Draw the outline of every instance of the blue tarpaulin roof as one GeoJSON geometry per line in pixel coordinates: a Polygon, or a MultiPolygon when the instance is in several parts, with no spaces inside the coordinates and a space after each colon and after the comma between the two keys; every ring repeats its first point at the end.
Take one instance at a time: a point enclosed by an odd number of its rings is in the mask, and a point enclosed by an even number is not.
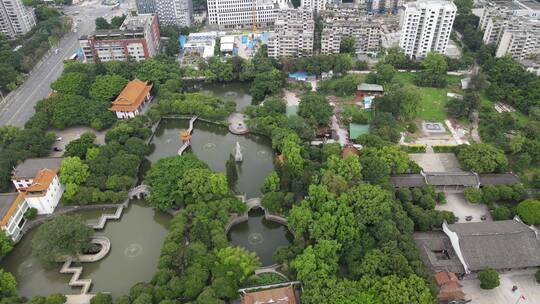
{"type": "Polygon", "coordinates": [[[187,36],[181,35],[180,34],[179,39],[180,49],[183,49],[185,44],[187,41],[187,36]]]}
{"type": "Polygon", "coordinates": [[[245,35],[243,35],[242,38],[242,44],[246,44],[247,42],[248,37],[245,35]]]}

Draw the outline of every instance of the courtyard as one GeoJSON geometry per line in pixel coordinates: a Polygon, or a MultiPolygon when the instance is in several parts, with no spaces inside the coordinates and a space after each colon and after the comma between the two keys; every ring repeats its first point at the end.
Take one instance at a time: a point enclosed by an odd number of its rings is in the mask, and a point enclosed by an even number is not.
{"type": "Polygon", "coordinates": [[[512,271],[500,274],[500,286],[491,290],[484,290],[480,288],[480,281],[474,278],[466,279],[459,282],[462,284],[467,299],[471,299],[470,303],[477,304],[540,304],[540,289],[534,278],[534,269],[512,271]],[[511,290],[514,285],[519,288],[514,292],[511,290]],[[523,295],[525,299],[521,298],[523,295]]]}

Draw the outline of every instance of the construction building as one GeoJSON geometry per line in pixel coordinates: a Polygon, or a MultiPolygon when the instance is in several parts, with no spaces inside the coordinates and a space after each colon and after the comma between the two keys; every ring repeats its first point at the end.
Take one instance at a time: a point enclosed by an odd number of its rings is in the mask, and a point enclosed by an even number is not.
{"type": "Polygon", "coordinates": [[[33,8],[24,6],[21,0],[0,0],[0,32],[9,38],[14,38],[18,36],[23,35],[30,31],[36,24],[36,20],[33,8]]]}
{"type": "Polygon", "coordinates": [[[188,27],[192,25],[193,5],[191,0],[155,0],[155,12],[158,16],[159,24],[163,26],[164,25],[170,25],[184,27],[188,27]]]}
{"type": "Polygon", "coordinates": [[[262,28],[268,28],[273,26],[276,19],[278,11],[281,9],[289,8],[290,2],[282,0],[207,0],[208,19],[209,24],[221,29],[236,29],[249,28],[253,29],[262,28]]]}
{"type": "Polygon", "coordinates": [[[87,36],[86,35],[79,38],[79,43],[83,51],[85,60],[92,62],[98,59],[103,62],[114,60],[126,60],[129,58],[139,61],[155,56],[159,51],[160,35],[157,15],[151,14],[143,14],[136,16],[130,16],[126,18],[119,30],[107,30],[97,31],[87,36]]]}
{"type": "Polygon", "coordinates": [[[435,52],[445,54],[452,29],[453,24],[457,10],[456,6],[453,2],[445,0],[420,0],[416,2],[405,3],[405,9],[401,18],[400,24],[401,28],[400,46],[409,57],[414,58],[423,58],[430,52],[435,52]]]}
{"type": "Polygon", "coordinates": [[[313,54],[314,32],[315,25],[312,10],[303,8],[291,9],[280,10],[275,22],[274,31],[270,33],[268,43],[268,55],[275,58],[288,56],[293,57],[310,56],[313,54]]]}
{"type": "Polygon", "coordinates": [[[323,29],[321,39],[321,53],[325,55],[339,53],[341,42],[344,37],[354,37],[356,54],[367,54],[374,55],[381,49],[381,40],[386,33],[397,32],[399,29],[398,19],[391,16],[377,16],[365,14],[365,10],[353,7],[337,6],[328,7],[322,16],[323,20],[323,29]]]}

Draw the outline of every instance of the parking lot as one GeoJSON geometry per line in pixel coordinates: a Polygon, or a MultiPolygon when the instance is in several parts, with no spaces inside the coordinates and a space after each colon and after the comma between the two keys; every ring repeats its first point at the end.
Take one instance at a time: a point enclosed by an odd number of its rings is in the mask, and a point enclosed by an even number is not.
{"type": "Polygon", "coordinates": [[[95,143],[101,145],[105,143],[105,137],[106,131],[96,131],[88,127],[73,127],[62,130],[53,130],[57,137],[63,138],[55,142],[53,149],[57,148],[61,151],[52,151],[50,156],[57,157],[62,156],[64,152],[66,145],[70,142],[74,140],[79,138],[83,133],[87,132],[91,132],[96,134],[96,138],[95,143]]]}
{"type": "Polygon", "coordinates": [[[444,210],[453,212],[456,217],[458,217],[458,223],[469,222],[480,222],[482,216],[486,216],[486,221],[491,221],[492,219],[490,214],[486,205],[482,204],[472,204],[467,201],[464,196],[463,193],[445,192],[447,204],[436,205],[435,210],[444,210]],[[472,216],[472,219],[470,221],[466,221],[466,216],[472,216]]]}

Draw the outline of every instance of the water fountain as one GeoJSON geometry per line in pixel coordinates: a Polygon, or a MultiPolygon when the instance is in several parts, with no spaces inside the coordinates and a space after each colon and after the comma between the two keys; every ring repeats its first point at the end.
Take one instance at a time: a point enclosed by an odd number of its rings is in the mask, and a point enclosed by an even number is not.
{"type": "Polygon", "coordinates": [[[243,160],[243,156],[241,151],[241,147],[238,141],[236,142],[235,153],[235,161],[238,162],[242,162],[243,160]]]}

